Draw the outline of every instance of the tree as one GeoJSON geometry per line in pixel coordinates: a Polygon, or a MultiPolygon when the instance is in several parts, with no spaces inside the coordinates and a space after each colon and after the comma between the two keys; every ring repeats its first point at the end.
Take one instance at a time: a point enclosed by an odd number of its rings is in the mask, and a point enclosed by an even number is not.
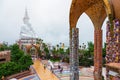
{"type": "MultiPolygon", "coordinates": [[[[93,65],[94,61],[93,63],[93,58],[94,48],[94,44],[92,42],[88,42],[88,46],[87,49],[83,46],[82,45],[80,50],[79,48],[79,52],[81,53],[79,57],[79,65],[82,66],[88,67],[92,65],[93,65]]],[[[84,44],[83,43],[83,45],[84,45],[84,44]]]]}
{"type": "Polygon", "coordinates": [[[93,57],[94,53],[94,44],[92,42],[88,42],[88,46],[87,50],[88,48],[88,53],[89,57],[93,57]]]}
{"type": "Polygon", "coordinates": [[[21,50],[20,50],[18,45],[16,44],[15,44],[11,46],[11,61],[16,62],[18,63],[20,58],[24,55],[24,52],[21,50]]]}
{"type": "Polygon", "coordinates": [[[64,61],[69,63],[69,48],[67,48],[64,52],[64,54],[61,54],[64,56],[63,61],[64,63],[64,61]]]}
{"type": "Polygon", "coordinates": [[[102,49],[102,53],[104,54],[102,54],[104,58],[106,55],[106,43],[104,43],[104,47],[102,49]]]}
{"type": "Polygon", "coordinates": [[[58,52],[57,51],[55,47],[53,47],[52,51],[53,57],[57,55],[58,52]]]}
{"type": "Polygon", "coordinates": [[[16,63],[12,62],[5,62],[7,63],[3,63],[0,67],[0,80],[2,76],[6,76],[14,74],[19,72],[20,71],[18,65],[16,63]]]}
{"type": "Polygon", "coordinates": [[[10,45],[11,53],[11,62],[7,62],[2,64],[0,64],[0,80],[2,76],[7,76],[18,73],[19,72],[29,69],[30,65],[33,64],[32,60],[30,55],[25,55],[23,51],[18,48],[20,47],[16,44],[15,44],[11,46],[10,45]]]}
{"type": "Polygon", "coordinates": [[[0,47],[0,51],[10,50],[8,49],[10,49],[7,43],[5,41],[0,47]]]}
{"type": "Polygon", "coordinates": [[[44,51],[46,55],[46,58],[49,59],[50,57],[49,50],[47,46],[46,48],[45,46],[44,51]]]}
{"type": "Polygon", "coordinates": [[[26,55],[22,56],[19,60],[19,63],[18,63],[20,66],[21,70],[25,70],[29,69],[29,66],[33,64],[32,60],[30,55],[26,55]]]}
{"type": "Polygon", "coordinates": [[[103,61],[103,66],[106,66],[104,65],[106,62],[105,58],[106,54],[106,43],[104,43],[104,47],[102,49],[102,55],[103,59],[102,63],[103,61]]]}
{"type": "MultiPolygon", "coordinates": [[[[85,55],[83,56],[79,56],[79,65],[84,66],[90,66],[94,64],[93,57],[94,59],[94,44],[92,42],[88,42],[88,46],[86,50],[85,48],[83,51],[83,49],[79,51],[82,51],[82,55],[85,55]]],[[[103,46],[102,50],[103,64],[105,64],[105,60],[106,50],[106,43],[104,43],[104,48],[103,46]]]]}
{"type": "Polygon", "coordinates": [[[53,47],[52,51],[52,55],[50,59],[53,61],[59,61],[60,60],[59,51],[59,50],[54,47],[53,47]]]}
{"type": "Polygon", "coordinates": [[[41,57],[42,56],[42,52],[39,48],[38,50],[38,57],[41,57]]]}
{"type": "Polygon", "coordinates": [[[60,48],[59,47],[59,51],[58,49],[60,56],[60,58],[63,60],[65,56],[65,54],[64,49],[60,48]]]}
{"type": "Polygon", "coordinates": [[[27,67],[31,65],[32,64],[32,60],[30,55],[25,55],[25,53],[21,50],[20,50],[18,45],[16,44],[15,44],[11,46],[11,61],[12,61],[18,64],[23,65],[26,67],[27,65],[27,67]]]}

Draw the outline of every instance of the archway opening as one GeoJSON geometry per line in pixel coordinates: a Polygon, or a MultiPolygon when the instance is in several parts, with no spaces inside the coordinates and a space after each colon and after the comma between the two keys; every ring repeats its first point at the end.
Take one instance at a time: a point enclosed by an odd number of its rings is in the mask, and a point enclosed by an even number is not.
{"type": "MultiPolygon", "coordinates": [[[[84,12],[80,17],[77,23],[77,26],[75,27],[79,28],[79,43],[81,47],[82,48],[78,48],[80,49],[79,55],[80,53],[79,57],[80,56],[79,63],[79,64],[83,64],[86,66],[94,66],[94,26],[90,18],[89,19],[89,15],[88,17],[84,12]],[[81,61],[83,60],[80,60],[80,59],[84,57],[84,59],[86,55],[87,57],[85,60],[87,61],[84,61],[85,63],[80,62],[81,61]],[[89,49],[92,49],[92,52],[89,52],[89,49]],[[90,44],[93,43],[93,46],[90,44]],[[85,65],[86,64],[91,64],[89,65],[85,65]],[[85,44],[86,47],[84,47],[85,44]]],[[[108,19],[107,17],[104,21],[103,25],[102,26],[103,33],[102,34],[103,38],[102,39],[102,45],[103,45],[102,49],[104,52],[103,53],[107,52],[106,51],[106,50],[107,49],[103,50],[105,48],[106,38],[106,23],[108,20],[108,19]]],[[[105,55],[102,54],[102,56],[104,59],[104,61],[103,61],[105,65],[105,55]]],[[[104,74],[106,73],[102,74],[103,76],[107,76],[104,74]]],[[[102,72],[105,72],[105,68],[104,71],[102,72]]]]}
{"type": "Polygon", "coordinates": [[[36,58],[36,49],[33,45],[30,49],[30,54],[32,58],[36,58]]]}
{"type": "Polygon", "coordinates": [[[86,13],[83,13],[80,17],[77,23],[76,27],[80,28],[79,29],[79,43],[80,45],[84,43],[86,45],[88,44],[86,43],[90,41],[94,42],[94,26],[91,20],[86,13]],[[84,22],[83,23],[83,21],[84,21],[84,22]]]}
{"type": "Polygon", "coordinates": [[[91,20],[88,16],[87,14],[83,13],[80,17],[77,23],[76,27],[79,28],[79,47],[78,51],[79,57],[79,66],[82,66],[89,67],[94,65],[94,58],[93,60],[94,56],[94,28],[93,24],[91,20]]]}
{"type": "Polygon", "coordinates": [[[107,16],[103,23],[102,27],[103,33],[103,40],[102,38],[103,42],[103,44],[102,42],[104,48],[104,43],[106,43],[106,22],[108,21],[108,17],[107,16]]]}

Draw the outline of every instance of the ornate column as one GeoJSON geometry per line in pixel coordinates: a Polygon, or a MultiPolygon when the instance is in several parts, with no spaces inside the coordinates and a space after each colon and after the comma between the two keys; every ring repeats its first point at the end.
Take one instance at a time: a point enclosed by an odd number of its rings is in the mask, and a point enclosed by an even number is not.
{"type": "Polygon", "coordinates": [[[72,34],[71,32],[70,45],[70,72],[71,72],[70,76],[70,80],[79,80],[79,61],[78,54],[79,40],[79,29],[77,28],[72,28],[72,32],[71,30],[72,34]]]}
{"type": "MultiPolygon", "coordinates": [[[[110,23],[110,21],[107,22],[106,31],[106,45],[107,43],[106,48],[106,62],[107,64],[112,63],[120,63],[120,23],[119,19],[116,19],[112,21],[114,22],[110,23]],[[112,26],[112,30],[110,30],[111,28],[112,26]],[[113,24],[113,26],[110,25],[113,24]]],[[[110,69],[107,65],[106,68],[106,77],[107,75],[106,80],[110,80],[110,74],[109,73],[110,69]]]]}
{"type": "Polygon", "coordinates": [[[102,80],[102,32],[101,28],[96,28],[94,32],[94,80],[102,80]]]}

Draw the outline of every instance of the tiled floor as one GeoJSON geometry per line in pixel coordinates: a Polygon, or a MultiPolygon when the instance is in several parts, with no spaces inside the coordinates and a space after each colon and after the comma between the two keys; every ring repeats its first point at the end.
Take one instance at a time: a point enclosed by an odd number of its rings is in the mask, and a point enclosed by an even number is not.
{"type": "MultiPolygon", "coordinates": [[[[67,73],[64,74],[64,73],[60,73],[58,69],[58,64],[61,64],[59,63],[54,63],[54,70],[53,68],[55,75],[49,70],[50,68],[49,64],[44,70],[44,64],[48,64],[48,61],[46,60],[42,60],[40,63],[40,60],[34,60],[33,68],[35,69],[36,74],[33,75],[19,80],[69,80],[70,76],[69,78],[70,74],[71,73],[67,74],[69,73],[65,74],[67,73]],[[38,76],[40,79],[37,79],[38,76]],[[57,70],[57,74],[56,72],[57,70]]],[[[82,80],[94,80],[93,73],[93,69],[95,68],[90,67],[92,68],[80,68],[80,72],[79,76],[80,74],[79,79],[82,80]]],[[[64,72],[65,70],[69,70],[69,64],[67,63],[62,63],[63,71],[64,72]]]]}
{"type": "MultiPolygon", "coordinates": [[[[70,76],[69,78],[70,74],[69,69],[69,64],[67,63],[61,63],[55,62],[57,63],[53,63],[54,67],[54,69],[53,69],[55,74],[57,74],[55,75],[61,79],[59,80],[69,80],[70,76]],[[63,71],[61,74],[58,68],[58,64],[62,66],[63,67],[63,71]],[[66,72],[67,71],[69,72],[66,72]]],[[[80,80],[94,80],[93,75],[93,68],[81,68],[80,71],[79,76],[80,74],[79,78],[80,76],[80,80]]],[[[42,63],[47,64],[47,61],[43,60],[42,63]]],[[[48,64],[47,68],[50,69],[50,67],[48,64]]]]}
{"type": "Polygon", "coordinates": [[[46,68],[44,70],[44,66],[39,60],[35,60],[33,66],[36,72],[40,78],[42,80],[60,80],[52,73],[51,72],[51,71],[46,68]]]}

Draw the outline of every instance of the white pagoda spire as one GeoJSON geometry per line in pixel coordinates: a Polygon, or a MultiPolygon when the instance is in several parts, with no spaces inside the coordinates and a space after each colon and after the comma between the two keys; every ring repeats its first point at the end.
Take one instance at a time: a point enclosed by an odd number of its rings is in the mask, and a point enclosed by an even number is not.
{"type": "Polygon", "coordinates": [[[30,17],[29,19],[27,8],[25,10],[25,14],[23,18],[23,22],[24,22],[23,26],[21,28],[20,34],[20,38],[36,38],[37,37],[30,23],[29,22],[30,17]]]}
{"type": "Polygon", "coordinates": [[[24,24],[30,23],[29,22],[29,15],[28,17],[27,7],[25,10],[25,15],[23,19],[24,24]]]}

